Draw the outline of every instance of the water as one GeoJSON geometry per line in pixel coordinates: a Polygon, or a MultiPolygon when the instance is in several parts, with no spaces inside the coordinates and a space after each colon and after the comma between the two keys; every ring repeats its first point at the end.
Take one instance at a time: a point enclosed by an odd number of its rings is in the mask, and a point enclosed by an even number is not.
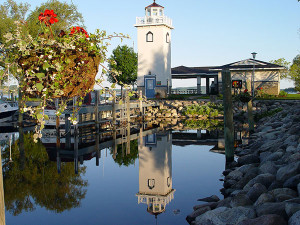
{"type": "MultiPolygon", "coordinates": [[[[12,162],[8,164],[9,150],[7,143],[1,142],[4,149],[2,156],[5,192],[6,214],[6,225],[65,224],[90,224],[117,225],[152,224],[177,225],[188,224],[184,218],[193,211],[192,207],[198,203],[197,199],[215,194],[222,198],[219,190],[223,184],[219,180],[224,169],[224,155],[212,152],[211,149],[216,147],[217,143],[210,139],[209,146],[206,141],[201,142],[185,140],[184,142],[178,139],[177,131],[159,131],[143,137],[140,134],[136,140],[131,141],[130,152],[126,157],[126,143],[118,145],[116,159],[113,159],[113,148],[106,148],[101,151],[101,157],[97,167],[94,153],[85,155],[83,164],[79,166],[78,176],[74,172],[74,163],[72,158],[62,158],[64,153],[60,152],[62,161],[70,161],[61,163],[61,173],[57,174],[57,162],[49,160],[49,155],[52,160],[56,160],[56,153],[47,149],[40,143],[32,144],[31,134],[25,134],[25,152],[20,151],[17,144],[12,145],[12,162]],[[21,157],[25,153],[25,159],[21,157]]],[[[195,131],[187,131],[183,133],[195,133],[195,131]]]]}

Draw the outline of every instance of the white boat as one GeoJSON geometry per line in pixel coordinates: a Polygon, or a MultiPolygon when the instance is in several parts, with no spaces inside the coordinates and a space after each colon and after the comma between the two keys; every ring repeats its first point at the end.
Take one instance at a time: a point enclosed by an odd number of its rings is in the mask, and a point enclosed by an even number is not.
{"type": "Polygon", "coordinates": [[[18,109],[18,104],[15,102],[6,102],[2,100],[0,100],[0,123],[3,122],[12,120],[12,116],[17,112],[19,108],[18,109]]]}

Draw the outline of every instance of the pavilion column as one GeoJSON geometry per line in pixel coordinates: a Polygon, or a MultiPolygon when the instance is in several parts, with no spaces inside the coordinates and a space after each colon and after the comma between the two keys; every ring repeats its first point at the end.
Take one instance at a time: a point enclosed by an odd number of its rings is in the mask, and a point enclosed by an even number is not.
{"type": "Polygon", "coordinates": [[[206,81],[206,94],[209,95],[209,79],[207,76],[206,81]]]}
{"type": "Polygon", "coordinates": [[[201,76],[197,76],[197,94],[201,94],[201,76]]]}

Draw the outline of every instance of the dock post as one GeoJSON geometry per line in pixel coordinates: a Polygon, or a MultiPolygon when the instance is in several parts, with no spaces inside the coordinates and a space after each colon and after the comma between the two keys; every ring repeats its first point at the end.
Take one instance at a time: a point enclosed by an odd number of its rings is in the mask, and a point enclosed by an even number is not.
{"type": "MultiPolygon", "coordinates": [[[[59,149],[60,147],[60,119],[58,115],[56,114],[56,148],[59,149]]],[[[59,108],[59,99],[55,99],[55,103],[56,113],[57,111],[59,108]]]]}
{"type": "MultiPolygon", "coordinates": [[[[252,96],[252,98],[247,104],[248,121],[249,127],[249,134],[255,133],[254,132],[254,126],[253,109],[253,97],[255,96],[252,96]]],[[[250,81],[246,81],[246,87],[249,91],[251,87],[251,85],[250,81]]]]}
{"type": "Polygon", "coordinates": [[[142,90],[140,90],[139,93],[139,102],[140,116],[143,116],[143,105],[142,94],[142,90]]]}
{"type": "Polygon", "coordinates": [[[0,225],[4,225],[6,224],[5,221],[5,209],[4,192],[3,180],[2,167],[2,150],[0,145],[0,225]]]}
{"type": "Polygon", "coordinates": [[[222,73],[223,94],[224,115],[224,127],[225,147],[225,151],[226,163],[231,163],[234,159],[234,135],[233,114],[232,96],[231,85],[231,74],[229,70],[223,70],[222,73]]]}
{"type": "Polygon", "coordinates": [[[113,126],[117,125],[116,124],[116,91],[113,91],[113,95],[112,106],[112,112],[113,122],[113,126]]]}
{"type": "Polygon", "coordinates": [[[99,93],[100,95],[99,90],[95,90],[95,116],[96,130],[96,134],[99,130],[99,93]]]}
{"type": "Polygon", "coordinates": [[[65,148],[69,150],[70,148],[71,150],[71,123],[69,119],[70,115],[71,114],[65,114],[65,148]]]}
{"type": "Polygon", "coordinates": [[[74,126],[74,164],[75,174],[78,174],[78,134],[79,136],[78,132],[78,128],[77,124],[75,125],[74,126]]]}

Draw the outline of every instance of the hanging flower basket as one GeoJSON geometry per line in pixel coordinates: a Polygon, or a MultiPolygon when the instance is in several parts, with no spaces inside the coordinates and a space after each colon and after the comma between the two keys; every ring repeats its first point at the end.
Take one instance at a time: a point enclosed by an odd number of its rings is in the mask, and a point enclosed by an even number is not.
{"type": "Polygon", "coordinates": [[[56,46],[49,47],[55,49],[55,54],[49,58],[49,55],[42,51],[38,52],[32,50],[29,56],[21,57],[18,62],[25,75],[24,79],[23,92],[30,97],[41,97],[45,91],[50,98],[71,98],[75,96],[84,97],[86,93],[92,89],[95,83],[95,78],[98,72],[99,65],[101,60],[100,56],[92,53],[81,51],[77,49],[71,50],[67,50],[62,54],[63,49],[56,46]],[[50,66],[56,63],[57,63],[57,67],[50,66]]]}

